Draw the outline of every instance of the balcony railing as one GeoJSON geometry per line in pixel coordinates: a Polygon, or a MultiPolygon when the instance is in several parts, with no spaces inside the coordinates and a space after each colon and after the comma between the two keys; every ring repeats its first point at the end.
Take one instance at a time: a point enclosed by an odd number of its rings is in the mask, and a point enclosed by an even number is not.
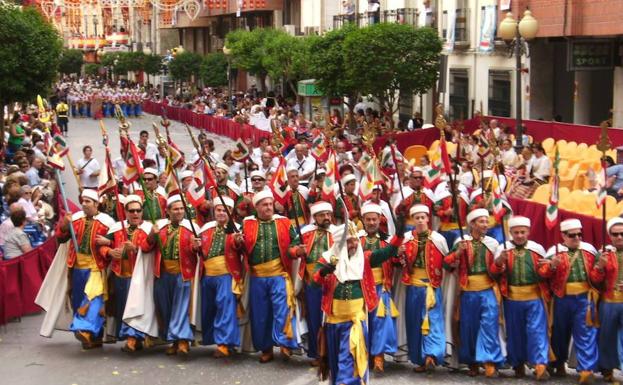
{"type": "Polygon", "coordinates": [[[433,12],[428,12],[422,25],[420,25],[420,11],[415,8],[398,8],[400,9],[387,10],[380,12],[366,12],[355,14],[342,14],[333,16],[333,28],[338,29],[348,22],[356,23],[360,27],[371,25],[377,22],[394,23],[410,25],[417,27],[428,26],[436,29],[436,22],[433,12]]]}

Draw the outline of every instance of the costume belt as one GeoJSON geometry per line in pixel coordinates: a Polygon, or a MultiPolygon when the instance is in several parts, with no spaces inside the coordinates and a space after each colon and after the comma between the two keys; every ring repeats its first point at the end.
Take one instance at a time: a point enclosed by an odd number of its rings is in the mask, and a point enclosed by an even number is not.
{"type": "Polygon", "coordinates": [[[378,285],[383,284],[384,278],[383,271],[382,267],[375,267],[371,269],[373,274],[374,280],[375,285],[378,285]]]}
{"type": "Polygon", "coordinates": [[[540,299],[541,296],[539,284],[530,284],[532,285],[521,286],[517,286],[509,285],[508,290],[508,299],[516,301],[527,301],[540,299]]]}
{"type": "Polygon", "coordinates": [[[326,322],[330,324],[335,324],[347,322],[352,322],[349,340],[349,349],[355,364],[355,375],[363,379],[368,367],[368,356],[365,338],[362,323],[366,318],[366,313],[364,309],[364,298],[351,300],[342,300],[334,299],[332,305],[332,314],[327,316],[326,322]]]}
{"type": "Polygon", "coordinates": [[[253,265],[250,267],[252,275],[258,277],[273,277],[282,275],[285,271],[281,262],[281,258],[276,258],[272,260],[258,265],[253,265]]]}
{"type": "Polygon", "coordinates": [[[468,282],[467,286],[462,290],[466,291],[483,291],[494,287],[494,281],[486,274],[477,274],[473,275],[468,275],[468,282]]]}
{"type": "Polygon", "coordinates": [[[419,287],[426,287],[426,296],[425,300],[426,312],[425,316],[422,322],[421,329],[422,335],[428,335],[430,331],[429,314],[429,310],[433,308],[436,304],[435,292],[429,280],[425,269],[415,268],[412,272],[410,279],[409,285],[419,287]]]}
{"type": "Polygon", "coordinates": [[[163,260],[164,270],[166,272],[170,274],[177,274],[181,273],[180,262],[179,260],[163,260]]]}
{"type": "Polygon", "coordinates": [[[612,296],[610,298],[604,297],[604,302],[609,303],[623,303],[623,292],[621,291],[615,290],[612,292],[612,296]]]}
{"type": "Polygon", "coordinates": [[[99,271],[99,269],[96,263],[95,259],[92,255],[81,253],[76,253],[76,260],[74,266],[75,268],[82,269],[90,269],[92,272],[99,271]]]}
{"type": "Polygon", "coordinates": [[[458,230],[459,228],[458,223],[456,222],[443,222],[440,224],[439,231],[447,231],[458,230]]]}
{"type": "Polygon", "coordinates": [[[312,262],[314,263],[306,263],[306,266],[307,278],[309,281],[313,281],[313,277],[315,270],[316,266],[316,262],[312,262]]]}
{"type": "Polygon", "coordinates": [[[130,278],[132,275],[132,270],[133,270],[131,262],[129,259],[122,259],[120,265],[120,269],[121,273],[119,276],[123,278],[130,278]]]}
{"type": "Polygon", "coordinates": [[[227,268],[225,257],[222,255],[207,259],[203,261],[204,271],[204,276],[218,276],[228,274],[229,272],[227,268]]]}

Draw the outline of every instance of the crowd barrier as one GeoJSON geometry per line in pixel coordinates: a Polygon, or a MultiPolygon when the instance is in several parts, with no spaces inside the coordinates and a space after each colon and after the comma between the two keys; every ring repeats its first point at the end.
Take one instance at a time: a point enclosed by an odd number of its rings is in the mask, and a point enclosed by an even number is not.
{"type": "MultiPolygon", "coordinates": [[[[34,303],[36,296],[55,255],[57,247],[57,239],[52,236],[41,245],[15,259],[0,261],[0,325],[4,325],[12,319],[26,315],[41,312],[39,306],[34,303]]],[[[69,202],[70,210],[74,212],[80,209],[74,203],[69,202]]]]}

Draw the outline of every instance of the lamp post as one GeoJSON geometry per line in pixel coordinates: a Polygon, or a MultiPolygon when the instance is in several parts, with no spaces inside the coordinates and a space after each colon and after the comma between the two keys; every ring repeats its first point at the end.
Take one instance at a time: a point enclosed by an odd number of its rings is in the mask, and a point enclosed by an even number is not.
{"type": "Polygon", "coordinates": [[[521,79],[522,69],[521,58],[524,54],[529,58],[528,41],[536,36],[538,29],[538,22],[532,15],[529,9],[525,10],[522,20],[517,22],[511,13],[507,13],[506,17],[500,24],[498,30],[498,34],[507,44],[509,48],[510,56],[515,55],[516,87],[516,101],[515,105],[516,121],[516,147],[519,151],[523,146],[522,108],[522,102],[521,98],[522,90],[522,84],[521,79]]]}
{"type": "Polygon", "coordinates": [[[96,38],[97,42],[95,43],[98,44],[99,42],[97,28],[98,23],[98,19],[96,14],[93,15],[93,16],[94,34],[96,38]]]}
{"type": "Polygon", "coordinates": [[[227,46],[223,46],[223,52],[225,55],[227,59],[228,66],[227,70],[228,90],[228,106],[229,112],[233,118],[234,114],[233,109],[234,109],[233,105],[231,77],[231,50],[227,46]]]}

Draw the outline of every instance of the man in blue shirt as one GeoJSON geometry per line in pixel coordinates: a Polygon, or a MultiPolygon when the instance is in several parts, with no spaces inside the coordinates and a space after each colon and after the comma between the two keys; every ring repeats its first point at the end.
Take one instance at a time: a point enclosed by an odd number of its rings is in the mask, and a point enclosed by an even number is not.
{"type": "Polygon", "coordinates": [[[623,164],[614,164],[614,163],[611,157],[606,157],[606,164],[609,165],[606,170],[606,174],[608,179],[607,184],[609,186],[608,190],[608,194],[615,197],[618,201],[622,198],[620,193],[623,188],[623,164]]]}

